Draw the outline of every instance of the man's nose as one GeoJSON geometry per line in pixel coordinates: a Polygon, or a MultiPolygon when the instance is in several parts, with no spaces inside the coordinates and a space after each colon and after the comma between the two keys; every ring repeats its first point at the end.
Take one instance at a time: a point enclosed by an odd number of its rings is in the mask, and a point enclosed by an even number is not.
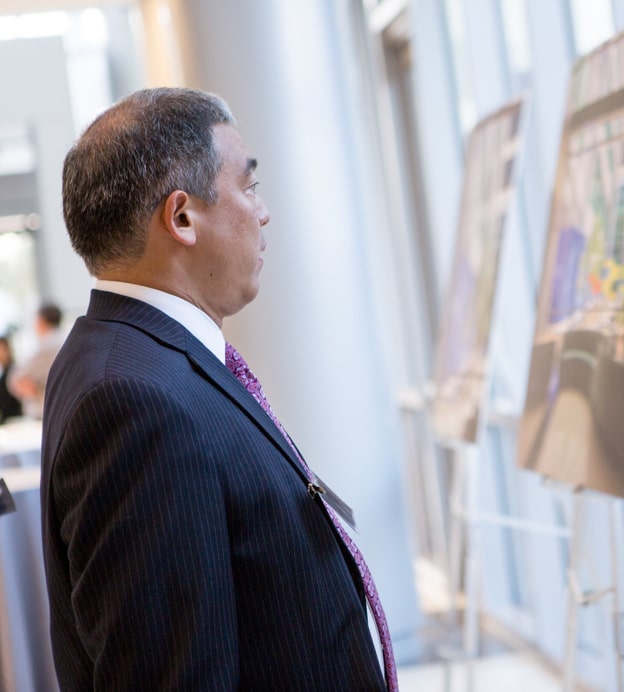
{"type": "Polygon", "coordinates": [[[270,219],[270,213],[265,203],[261,199],[261,205],[260,216],[259,218],[261,226],[264,226],[269,223],[270,219]]]}

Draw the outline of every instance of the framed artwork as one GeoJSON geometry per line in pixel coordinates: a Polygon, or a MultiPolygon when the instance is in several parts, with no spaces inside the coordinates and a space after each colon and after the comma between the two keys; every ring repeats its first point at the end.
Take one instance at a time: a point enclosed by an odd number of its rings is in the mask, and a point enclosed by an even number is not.
{"type": "Polygon", "coordinates": [[[550,217],[525,405],[518,436],[518,465],[533,470],[555,480],[624,497],[624,285],[624,34],[620,34],[573,64],[550,217]]]}
{"type": "Polygon", "coordinates": [[[476,442],[482,414],[488,370],[488,356],[492,314],[497,283],[499,260],[506,223],[515,186],[517,161],[522,139],[521,117],[524,103],[518,99],[480,121],[471,132],[467,142],[464,180],[452,272],[443,312],[444,316],[436,347],[434,376],[435,392],[431,409],[431,421],[435,433],[440,439],[476,442]]]}

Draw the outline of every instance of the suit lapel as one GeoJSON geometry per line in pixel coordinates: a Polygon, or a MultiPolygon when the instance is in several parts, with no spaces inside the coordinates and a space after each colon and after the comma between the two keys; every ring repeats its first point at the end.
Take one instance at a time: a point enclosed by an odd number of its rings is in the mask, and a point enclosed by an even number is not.
{"type": "Polygon", "coordinates": [[[94,319],[124,323],[142,331],[159,341],[166,347],[185,353],[196,369],[251,419],[254,423],[280,450],[301,477],[307,482],[307,475],[288,444],[273,422],[256,401],[219,359],[179,323],[161,311],[141,301],[109,292],[93,290],[87,316],[94,319]]]}
{"type": "Polygon", "coordinates": [[[204,374],[208,378],[242,409],[270,438],[281,450],[303,478],[307,479],[306,475],[287,442],[274,423],[258,403],[232,373],[207,349],[196,339],[190,333],[186,332],[188,340],[187,356],[204,374]],[[213,367],[214,360],[218,367],[213,367]]]}

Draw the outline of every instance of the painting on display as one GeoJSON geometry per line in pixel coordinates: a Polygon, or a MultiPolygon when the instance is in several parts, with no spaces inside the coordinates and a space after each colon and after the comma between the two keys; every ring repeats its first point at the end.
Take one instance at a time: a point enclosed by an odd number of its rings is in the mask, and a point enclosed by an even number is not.
{"type": "Polygon", "coordinates": [[[624,497],[624,268],[624,34],[620,34],[576,62],[572,70],[551,211],[525,404],[518,437],[518,464],[557,481],[624,497]]]}
{"type": "Polygon", "coordinates": [[[501,247],[515,185],[516,170],[522,135],[521,117],[523,108],[522,101],[517,100],[480,121],[470,134],[467,144],[462,197],[451,279],[445,304],[444,317],[437,344],[434,376],[435,390],[431,407],[431,422],[435,433],[439,439],[469,442],[476,442],[483,411],[483,403],[488,373],[488,350],[501,247]]]}

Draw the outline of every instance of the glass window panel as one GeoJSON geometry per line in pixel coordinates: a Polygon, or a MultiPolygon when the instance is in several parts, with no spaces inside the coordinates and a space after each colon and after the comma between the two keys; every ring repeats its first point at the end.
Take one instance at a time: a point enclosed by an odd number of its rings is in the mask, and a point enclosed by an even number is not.
{"type": "Polygon", "coordinates": [[[505,46],[507,53],[512,82],[512,90],[514,94],[527,89],[532,66],[532,60],[526,3],[522,0],[501,0],[501,9],[505,39],[505,46]]]}
{"type": "Polygon", "coordinates": [[[478,116],[470,70],[471,62],[468,47],[464,14],[465,3],[461,0],[446,0],[447,23],[452,55],[455,78],[456,95],[458,104],[458,112],[462,134],[467,135],[473,128],[477,121],[478,116]]]}
{"type": "Polygon", "coordinates": [[[580,56],[587,53],[611,37],[615,32],[611,0],[572,0],[571,4],[577,52],[580,56]]]}

